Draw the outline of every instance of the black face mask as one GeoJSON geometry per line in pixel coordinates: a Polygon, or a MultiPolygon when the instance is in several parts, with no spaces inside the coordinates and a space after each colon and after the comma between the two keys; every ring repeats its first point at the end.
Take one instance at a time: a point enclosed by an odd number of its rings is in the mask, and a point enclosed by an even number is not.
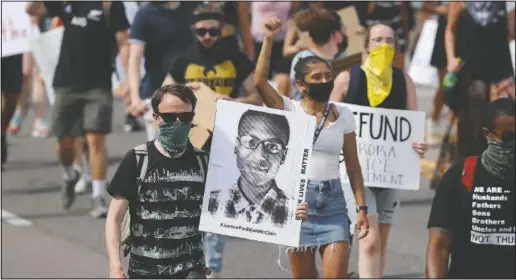
{"type": "Polygon", "coordinates": [[[308,96],[314,100],[318,102],[327,102],[329,99],[334,85],[333,80],[326,83],[309,83],[307,84],[308,92],[308,96]]]}
{"type": "Polygon", "coordinates": [[[342,53],[346,51],[349,45],[348,38],[348,36],[343,34],[342,33],[343,39],[338,45],[338,54],[337,52],[336,57],[340,56],[342,53]]]}

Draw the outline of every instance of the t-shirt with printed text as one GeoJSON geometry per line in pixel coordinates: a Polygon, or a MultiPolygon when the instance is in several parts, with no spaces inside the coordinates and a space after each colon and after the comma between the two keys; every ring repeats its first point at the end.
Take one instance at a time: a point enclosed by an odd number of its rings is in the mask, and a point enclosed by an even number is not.
{"type": "Polygon", "coordinates": [[[135,151],[131,150],[127,153],[118,168],[107,190],[110,195],[123,197],[129,201],[131,241],[132,240],[128,272],[129,278],[184,278],[193,270],[200,271],[205,267],[202,240],[202,234],[198,230],[204,191],[206,169],[208,161],[208,154],[194,148],[190,145],[181,157],[174,159],[166,157],[157,150],[154,141],[149,141],[147,145],[148,155],[148,168],[143,181],[139,190],[137,184],[139,173],[135,151]]]}
{"type": "Polygon", "coordinates": [[[59,17],[64,25],[64,31],[59,59],[52,86],[68,88],[77,91],[82,91],[92,89],[102,89],[111,90],[111,78],[113,69],[111,49],[116,33],[122,31],[128,30],[129,26],[123,2],[112,2],[109,12],[109,21],[105,17],[102,2],[98,1],[72,1],[65,4],[60,2],[44,1],[46,9],[51,17],[59,17]]]}
{"type": "Polygon", "coordinates": [[[515,260],[515,183],[514,179],[502,180],[493,176],[484,168],[479,159],[471,191],[467,191],[466,187],[462,184],[463,165],[455,165],[446,172],[436,190],[428,223],[428,228],[442,228],[450,230],[453,234],[453,240],[448,278],[489,278],[493,279],[506,278],[515,278],[516,274],[514,265],[515,260]]]}

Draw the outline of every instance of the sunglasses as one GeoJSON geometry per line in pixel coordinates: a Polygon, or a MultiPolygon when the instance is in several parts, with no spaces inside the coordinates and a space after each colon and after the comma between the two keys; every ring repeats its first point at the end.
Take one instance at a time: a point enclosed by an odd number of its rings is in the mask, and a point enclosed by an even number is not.
{"type": "Polygon", "coordinates": [[[211,37],[219,37],[221,32],[219,28],[197,28],[195,31],[198,36],[203,37],[208,33],[211,37]]]}
{"type": "Polygon", "coordinates": [[[262,141],[251,136],[247,135],[245,136],[240,136],[239,139],[240,144],[245,148],[255,150],[261,144],[263,145],[267,153],[272,154],[278,154],[284,150],[286,149],[284,144],[278,142],[274,140],[266,140],[262,141]]]}
{"type": "Polygon", "coordinates": [[[194,117],[195,113],[193,112],[185,112],[183,113],[157,113],[157,115],[161,116],[164,122],[169,123],[173,123],[178,119],[182,122],[186,124],[187,124],[191,123],[194,117]]]}

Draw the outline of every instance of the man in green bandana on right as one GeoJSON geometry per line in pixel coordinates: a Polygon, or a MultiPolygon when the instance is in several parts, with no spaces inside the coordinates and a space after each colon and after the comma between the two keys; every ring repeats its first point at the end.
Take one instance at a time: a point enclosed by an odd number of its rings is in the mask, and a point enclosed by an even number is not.
{"type": "Polygon", "coordinates": [[[436,191],[428,224],[429,238],[427,250],[426,273],[427,278],[490,278],[495,279],[516,277],[515,266],[515,184],[515,102],[509,98],[500,98],[488,104],[483,131],[488,144],[486,149],[481,155],[467,158],[464,163],[451,167],[443,177],[436,191]]]}

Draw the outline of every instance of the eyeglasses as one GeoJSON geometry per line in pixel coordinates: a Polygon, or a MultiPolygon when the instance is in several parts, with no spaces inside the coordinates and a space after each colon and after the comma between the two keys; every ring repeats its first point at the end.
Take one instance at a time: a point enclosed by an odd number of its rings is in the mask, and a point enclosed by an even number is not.
{"type": "Polygon", "coordinates": [[[286,149],[285,145],[274,140],[266,140],[262,141],[249,135],[245,135],[247,136],[239,136],[238,138],[241,145],[246,148],[254,150],[261,144],[263,145],[267,153],[272,154],[278,154],[286,149]]]}
{"type": "Polygon", "coordinates": [[[187,124],[191,123],[193,119],[195,114],[194,112],[174,113],[160,113],[158,112],[157,114],[162,117],[163,121],[167,123],[173,123],[178,119],[182,122],[186,124],[187,124]]]}
{"type": "Polygon", "coordinates": [[[211,37],[219,37],[221,32],[219,28],[197,28],[195,31],[198,36],[203,37],[208,33],[211,37]]]}
{"type": "Polygon", "coordinates": [[[377,43],[383,43],[381,42],[388,44],[393,44],[395,40],[393,37],[375,37],[370,39],[370,41],[377,43]]]}

